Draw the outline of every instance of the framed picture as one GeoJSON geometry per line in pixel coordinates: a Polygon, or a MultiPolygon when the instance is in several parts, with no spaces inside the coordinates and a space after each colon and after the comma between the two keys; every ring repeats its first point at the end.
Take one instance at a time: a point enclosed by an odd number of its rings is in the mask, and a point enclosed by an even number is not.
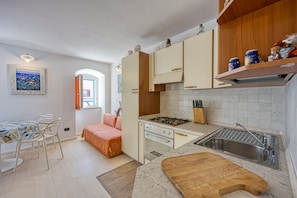
{"type": "Polygon", "coordinates": [[[45,69],[43,68],[36,68],[26,67],[18,65],[10,65],[10,74],[11,94],[25,94],[29,95],[40,94],[45,94],[45,69]]]}
{"type": "Polygon", "coordinates": [[[117,81],[118,79],[118,93],[121,93],[122,91],[122,74],[118,74],[117,78],[118,77],[117,81]]]}

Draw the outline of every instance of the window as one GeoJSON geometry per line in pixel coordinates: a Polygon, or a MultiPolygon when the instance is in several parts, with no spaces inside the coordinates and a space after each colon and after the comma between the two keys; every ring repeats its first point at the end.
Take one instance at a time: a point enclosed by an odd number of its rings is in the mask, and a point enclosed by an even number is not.
{"type": "Polygon", "coordinates": [[[105,107],[105,76],[101,73],[94,70],[93,70],[83,69],[85,70],[81,70],[75,74],[75,109],[77,110],[91,108],[100,108],[105,107]]]}
{"type": "Polygon", "coordinates": [[[98,78],[88,75],[82,75],[82,87],[81,92],[82,90],[81,97],[82,95],[81,101],[82,99],[83,108],[96,107],[98,107],[98,78]]]}
{"type": "Polygon", "coordinates": [[[87,75],[83,74],[85,75],[80,75],[75,78],[76,80],[75,79],[76,85],[75,83],[76,97],[75,101],[76,105],[76,109],[85,108],[98,107],[98,89],[99,85],[98,82],[99,82],[97,77],[89,75],[87,75]]]}

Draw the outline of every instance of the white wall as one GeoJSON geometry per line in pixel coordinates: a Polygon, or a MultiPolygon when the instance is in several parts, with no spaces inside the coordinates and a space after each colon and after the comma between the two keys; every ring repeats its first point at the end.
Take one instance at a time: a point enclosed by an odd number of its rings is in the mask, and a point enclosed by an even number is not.
{"type": "Polygon", "coordinates": [[[123,101],[122,100],[122,96],[121,92],[118,92],[118,74],[119,76],[122,72],[121,67],[119,71],[117,71],[116,67],[120,64],[122,63],[118,63],[111,66],[111,88],[112,86],[111,93],[111,111],[109,111],[113,114],[115,114],[117,110],[120,106],[119,102],[123,101]]]}
{"type": "MultiPolygon", "coordinates": [[[[69,127],[71,131],[65,132],[62,130],[61,135],[61,139],[68,139],[74,137],[76,133],[75,122],[75,109],[74,86],[74,81],[75,71],[82,69],[94,69],[104,74],[106,81],[105,87],[106,93],[105,99],[106,101],[104,109],[108,112],[110,111],[110,75],[110,64],[96,62],[65,56],[42,52],[4,44],[0,44],[0,90],[1,96],[0,101],[0,121],[32,119],[34,114],[52,113],[57,117],[61,117],[62,121],[61,128],[69,127]],[[46,95],[10,95],[9,70],[8,64],[23,65],[29,67],[42,67],[46,69],[46,95]],[[22,54],[28,54],[35,56],[36,60],[31,63],[26,63],[18,57],[22,54]]],[[[2,148],[4,153],[8,149],[14,147],[9,144],[3,144],[2,148]]]]}
{"type": "Polygon", "coordinates": [[[102,115],[101,108],[91,108],[87,109],[84,109],[76,110],[76,132],[77,134],[81,134],[85,126],[87,125],[99,123],[102,123],[102,115]]]}

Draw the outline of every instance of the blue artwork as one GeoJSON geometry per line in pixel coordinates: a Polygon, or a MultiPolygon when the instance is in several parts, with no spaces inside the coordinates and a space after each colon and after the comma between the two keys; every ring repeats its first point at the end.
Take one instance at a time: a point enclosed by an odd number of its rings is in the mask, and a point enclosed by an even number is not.
{"type": "Polygon", "coordinates": [[[40,80],[40,71],[38,70],[30,70],[20,69],[16,69],[16,90],[33,90],[31,91],[37,90],[35,91],[40,91],[41,87],[40,80]]]}

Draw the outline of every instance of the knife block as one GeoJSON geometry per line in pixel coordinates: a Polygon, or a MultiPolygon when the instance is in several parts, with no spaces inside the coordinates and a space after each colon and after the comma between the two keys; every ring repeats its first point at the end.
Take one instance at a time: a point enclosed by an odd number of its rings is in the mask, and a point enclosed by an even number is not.
{"type": "Polygon", "coordinates": [[[195,123],[206,124],[206,115],[204,109],[205,108],[193,108],[194,117],[194,121],[195,123]]]}

